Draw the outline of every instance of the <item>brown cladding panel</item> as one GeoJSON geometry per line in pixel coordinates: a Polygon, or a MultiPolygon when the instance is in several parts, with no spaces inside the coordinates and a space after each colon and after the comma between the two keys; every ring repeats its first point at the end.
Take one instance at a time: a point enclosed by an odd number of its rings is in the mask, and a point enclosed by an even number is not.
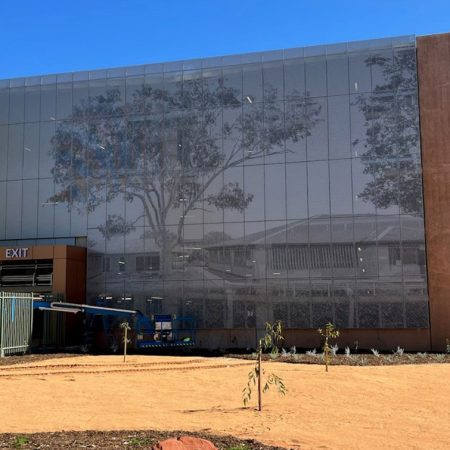
{"type": "Polygon", "coordinates": [[[64,294],[65,300],[70,302],[85,303],[86,279],[86,248],[67,246],[55,246],[55,255],[53,271],[54,271],[53,293],[56,294],[60,293],[64,294]]]}
{"type": "MultiPolygon", "coordinates": [[[[335,341],[342,350],[348,345],[353,353],[356,347],[360,349],[368,349],[373,348],[388,351],[394,350],[399,346],[409,352],[428,351],[430,345],[428,329],[347,329],[340,331],[340,336],[335,341]]],[[[197,345],[202,348],[217,349],[255,347],[256,343],[255,329],[204,329],[197,332],[197,345]]],[[[283,347],[287,349],[294,345],[300,349],[307,349],[320,348],[322,344],[321,338],[316,330],[308,329],[283,329],[284,340],[283,347]]]]}
{"type": "Polygon", "coordinates": [[[445,350],[445,340],[450,337],[450,33],[417,38],[421,138],[424,190],[424,203],[427,247],[427,260],[430,304],[431,344],[433,350],[440,351],[445,350]]]}

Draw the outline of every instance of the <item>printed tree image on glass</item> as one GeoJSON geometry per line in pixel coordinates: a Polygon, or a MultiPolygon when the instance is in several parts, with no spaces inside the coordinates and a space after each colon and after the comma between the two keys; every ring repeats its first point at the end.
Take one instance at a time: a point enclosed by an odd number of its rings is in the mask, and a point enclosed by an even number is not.
{"type": "Polygon", "coordinates": [[[253,199],[253,192],[245,192],[238,182],[225,183],[213,193],[210,188],[228,170],[244,163],[291,151],[284,146],[287,141],[295,142],[308,136],[318,120],[320,108],[309,96],[294,95],[279,103],[275,88],[266,87],[264,103],[257,103],[250,95],[242,102],[235,89],[226,86],[222,77],[212,86],[207,86],[200,78],[178,83],[175,89],[166,89],[143,84],[135,90],[129,101],[124,102],[119,89],[111,88],[104,94],[91,97],[76,106],[69,120],[60,124],[52,141],[52,156],[55,162],[52,172],[56,188],[52,201],[66,203],[69,208],[86,208],[89,214],[101,205],[122,197],[126,203],[141,202],[143,215],[131,221],[119,214],[109,214],[98,228],[107,239],[118,234],[126,234],[133,230],[137,221],[144,217],[151,234],[161,251],[161,274],[170,272],[169,256],[174,246],[181,242],[185,220],[189,212],[211,208],[244,211],[253,199]],[[169,213],[179,211],[175,230],[167,226],[169,213]],[[234,119],[226,119],[224,111],[232,112],[226,116],[234,119]]]}
{"type": "MultiPolygon", "coordinates": [[[[364,173],[373,177],[359,194],[359,198],[372,203],[378,208],[385,209],[393,205],[400,206],[402,213],[415,215],[422,213],[422,182],[419,146],[419,133],[415,49],[409,49],[397,51],[391,58],[376,54],[366,59],[366,65],[379,73],[379,78],[370,95],[359,95],[356,100],[356,104],[364,116],[366,133],[362,142],[364,149],[361,158],[364,165],[364,173]]],[[[351,144],[355,147],[361,144],[358,139],[351,144]]]]}

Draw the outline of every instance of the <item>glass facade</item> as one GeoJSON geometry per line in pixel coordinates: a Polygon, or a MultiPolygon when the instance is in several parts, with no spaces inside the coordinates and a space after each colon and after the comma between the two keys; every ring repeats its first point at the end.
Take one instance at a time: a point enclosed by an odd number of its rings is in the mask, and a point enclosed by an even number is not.
{"type": "Polygon", "coordinates": [[[265,322],[280,319],[286,328],[315,328],[331,321],[341,328],[406,328],[428,327],[428,312],[417,91],[415,37],[399,38],[98,71],[0,81],[0,245],[11,242],[44,242],[88,238],[88,302],[104,295],[112,305],[138,308],[149,314],[160,312],[194,316],[200,328],[262,328],[265,322]]]}

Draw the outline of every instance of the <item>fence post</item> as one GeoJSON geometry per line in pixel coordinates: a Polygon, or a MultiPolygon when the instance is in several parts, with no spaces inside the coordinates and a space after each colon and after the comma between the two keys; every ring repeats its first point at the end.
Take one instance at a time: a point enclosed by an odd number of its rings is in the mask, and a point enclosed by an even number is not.
{"type": "Polygon", "coordinates": [[[0,357],[4,357],[3,341],[4,327],[4,297],[3,292],[0,292],[0,357]]]}

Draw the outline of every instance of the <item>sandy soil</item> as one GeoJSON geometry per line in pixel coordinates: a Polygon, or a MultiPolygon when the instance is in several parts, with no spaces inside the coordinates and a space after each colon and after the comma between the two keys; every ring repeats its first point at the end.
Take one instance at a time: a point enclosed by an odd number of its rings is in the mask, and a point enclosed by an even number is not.
{"type": "Polygon", "coordinates": [[[439,449],[450,448],[450,364],[437,364],[370,367],[333,366],[327,374],[322,366],[269,362],[264,364],[267,372],[273,371],[283,378],[289,391],[286,397],[280,398],[274,391],[264,395],[264,412],[255,411],[255,402],[248,408],[243,408],[241,396],[252,362],[225,358],[130,356],[124,364],[119,356],[83,356],[0,367],[0,432],[22,433],[39,431],[148,429],[201,431],[216,434],[230,434],[244,438],[253,438],[269,445],[278,445],[290,448],[373,449],[439,449]]]}

